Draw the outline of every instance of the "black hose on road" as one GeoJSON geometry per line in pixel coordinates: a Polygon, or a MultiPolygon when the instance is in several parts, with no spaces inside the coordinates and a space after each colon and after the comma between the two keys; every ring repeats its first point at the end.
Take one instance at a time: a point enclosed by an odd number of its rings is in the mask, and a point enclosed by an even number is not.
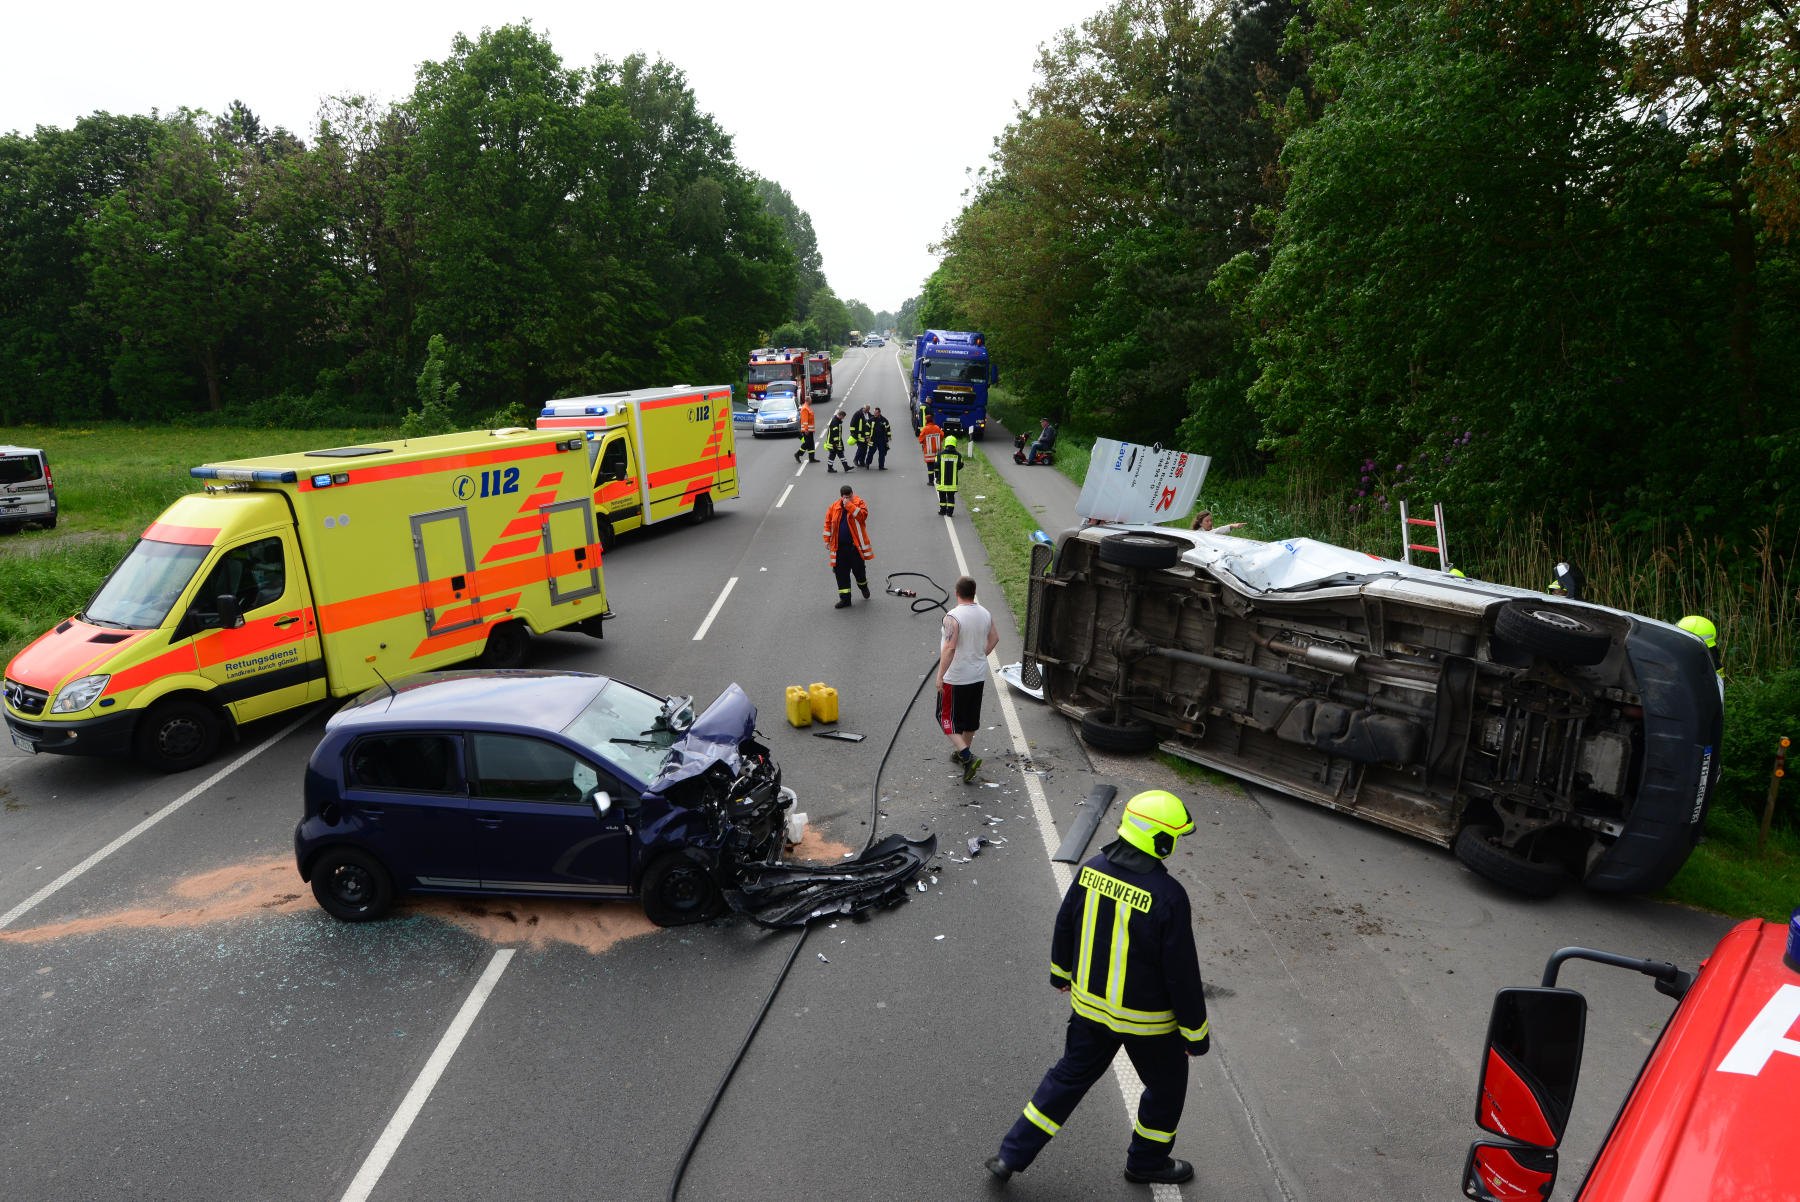
{"type": "MultiPolygon", "coordinates": [[[[711,1097],[686,1146],[675,1171],[666,1198],[667,1202],[675,1202],[687,1167],[727,1087],[745,1056],[798,956],[811,929],[808,925],[802,927],[789,953],[745,1036],[711,1097]]],[[[906,720],[936,670],[938,658],[935,654],[894,728],[873,778],[868,836],[863,853],[873,846],[879,826],[880,780],[906,720]]],[[[913,596],[909,605],[912,613],[921,613],[936,609],[948,612],[949,593],[928,576],[918,572],[898,572],[887,575],[887,589],[890,594],[904,596],[892,583],[896,578],[918,577],[939,593],[937,598],[913,596]]]]}

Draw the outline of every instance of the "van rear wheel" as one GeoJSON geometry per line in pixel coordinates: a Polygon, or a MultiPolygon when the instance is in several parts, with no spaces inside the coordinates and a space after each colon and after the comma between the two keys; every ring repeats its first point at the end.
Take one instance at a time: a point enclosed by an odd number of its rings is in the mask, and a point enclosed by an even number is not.
{"type": "Polygon", "coordinates": [[[714,506],[709,493],[702,493],[695,497],[692,508],[692,521],[696,524],[704,523],[712,517],[714,506]]]}
{"type": "Polygon", "coordinates": [[[480,661],[481,667],[493,669],[515,669],[523,666],[528,656],[530,639],[528,629],[523,621],[514,620],[499,624],[490,631],[480,661]]]}
{"type": "Polygon", "coordinates": [[[220,719],[207,705],[189,698],[172,698],[153,705],[139,722],[135,737],[135,749],[139,758],[150,767],[165,773],[186,771],[207,762],[216,751],[222,731],[220,719]]]}

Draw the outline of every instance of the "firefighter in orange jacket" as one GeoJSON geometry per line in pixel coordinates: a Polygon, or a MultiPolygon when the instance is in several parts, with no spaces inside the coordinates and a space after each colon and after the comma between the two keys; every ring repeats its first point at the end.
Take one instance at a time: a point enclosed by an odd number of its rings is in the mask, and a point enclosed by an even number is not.
{"type": "Polygon", "coordinates": [[[929,485],[935,488],[937,479],[938,457],[942,449],[944,434],[943,429],[937,425],[933,417],[927,409],[924,423],[919,432],[919,440],[926,465],[929,485]]]}
{"type": "Polygon", "coordinates": [[[817,463],[814,439],[815,417],[809,400],[802,400],[799,406],[799,423],[801,434],[800,448],[794,454],[795,461],[800,462],[804,454],[810,462],[817,463]]]}
{"type": "Polygon", "coordinates": [[[841,485],[839,498],[830,505],[825,518],[823,534],[838,587],[839,598],[834,608],[847,608],[851,606],[850,581],[853,574],[864,599],[871,596],[863,562],[872,558],[872,549],[867,530],[868,509],[865,501],[855,495],[850,485],[841,485]]]}

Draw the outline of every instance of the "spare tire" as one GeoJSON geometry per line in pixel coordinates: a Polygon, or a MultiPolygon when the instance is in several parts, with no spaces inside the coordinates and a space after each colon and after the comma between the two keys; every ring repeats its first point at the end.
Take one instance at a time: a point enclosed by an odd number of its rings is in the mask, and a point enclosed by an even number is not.
{"type": "Polygon", "coordinates": [[[1495,842],[1495,829],[1489,825],[1469,824],[1458,833],[1453,850],[1456,858],[1475,873],[1494,883],[1528,896],[1547,897],[1554,895],[1563,883],[1565,874],[1561,866],[1533,861],[1495,842]]]}
{"type": "Polygon", "coordinates": [[[1611,646],[1611,637],[1583,617],[1552,605],[1529,601],[1512,601],[1503,606],[1495,617],[1494,636],[1512,647],[1531,654],[1577,666],[1597,664],[1604,659],[1611,646]]]}
{"type": "Polygon", "coordinates": [[[1173,566],[1190,546],[1185,540],[1168,535],[1134,531],[1109,535],[1102,539],[1097,553],[1101,562],[1118,566],[1162,569],[1173,566]]]}
{"type": "Polygon", "coordinates": [[[1120,719],[1112,709],[1092,710],[1081,718],[1080,732],[1084,741],[1099,750],[1126,753],[1141,753],[1154,749],[1159,740],[1154,728],[1141,720],[1127,716],[1120,719]]]}

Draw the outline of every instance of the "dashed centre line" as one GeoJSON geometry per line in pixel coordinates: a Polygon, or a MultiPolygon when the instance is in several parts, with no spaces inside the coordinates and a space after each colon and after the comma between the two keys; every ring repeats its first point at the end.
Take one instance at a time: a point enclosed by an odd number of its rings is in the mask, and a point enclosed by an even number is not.
{"type": "Polygon", "coordinates": [[[735,576],[729,578],[721,592],[693,637],[691,641],[699,641],[703,640],[720,611],[739,578],[735,576]]]}

